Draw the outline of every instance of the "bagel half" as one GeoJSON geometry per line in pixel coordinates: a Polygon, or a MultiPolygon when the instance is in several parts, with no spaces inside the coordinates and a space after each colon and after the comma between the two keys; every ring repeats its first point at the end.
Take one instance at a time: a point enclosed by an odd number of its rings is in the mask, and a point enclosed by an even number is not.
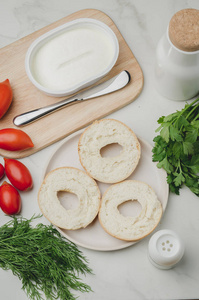
{"type": "Polygon", "coordinates": [[[78,169],[70,167],[61,167],[63,168],[58,168],[48,173],[41,185],[38,195],[38,203],[41,210],[44,216],[53,224],[63,229],[72,230],[83,228],[87,226],[94,220],[98,213],[100,204],[100,192],[98,187],[95,181],[84,172],[78,169]],[[61,204],[58,198],[57,194],[59,191],[63,191],[70,192],[76,194],[79,200],[79,206],[75,209],[70,209],[66,210],[61,204]]]}
{"type": "Polygon", "coordinates": [[[82,134],[79,141],[78,146],[78,152],[80,161],[83,167],[90,176],[97,180],[101,182],[108,183],[114,183],[122,181],[131,175],[135,169],[139,161],[141,153],[141,150],[139,142],[135,134],[131,129],[121,122],[113,119],[102,119],[101,121],[96,121],[86,129],[82,134]],[[115,143],[120,144],[123,148],[119,155],[112,157],[102,157],[100,153],[101,149],[106,146],[115,143]]]}
{"type": "Polygon", "coordinates": [[[108,188],[103,196],[101,201],[101,205],[99,213],[99,219],[100,223],[106,232],[115,237],[122,240],[129,241],[137,241],[145,237],[151,233],[155,229],[159,222],[161,218],[162,214],[162,206],[155,193],[153,189],[149,185],[145,183],[140,181],[131,180],[127,180],[113,185],[108,188]],[[124,216],[120,213],[118,208],[120,204],[121,204],[129,200],[136,200],[140,203],[142,207],[141,211],[138,215],[134,217],[128,216],[124,216]]]}

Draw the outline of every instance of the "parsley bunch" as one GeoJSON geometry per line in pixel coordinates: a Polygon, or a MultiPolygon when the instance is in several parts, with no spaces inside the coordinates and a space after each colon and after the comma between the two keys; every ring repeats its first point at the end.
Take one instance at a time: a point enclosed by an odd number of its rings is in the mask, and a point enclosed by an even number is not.
{"type": "Polygon", "coordinates": [[[157,162],[157,168],[163,168],[167,173],[167,181],[171,191],[179,195],[179,190],[182,186],[184,184],[194,193],[199,196],[199,120],[199,98],[189,104],[186,104],[184,108],[180,111],[178,111],[167,116],[163,116],[159,118],[158,123],[161,124],[156,131],[160,134],[153,139],[155,143],[153,149],[153,161],[157,162]]]}

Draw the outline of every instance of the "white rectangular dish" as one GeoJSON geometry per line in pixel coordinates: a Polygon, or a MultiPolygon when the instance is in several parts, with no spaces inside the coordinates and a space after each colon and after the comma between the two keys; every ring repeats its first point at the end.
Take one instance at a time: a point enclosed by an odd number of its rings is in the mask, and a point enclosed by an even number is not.
{"type": "Polygon", "coordinates": [[[27,52],[25,60],[25,66],[26,72],[31,82],[41,91],[51,96],[59,97],[71,94],[94,83],[110,72],[117,60],[119,53],[119,44],[116,36],[109,26],[97,20],[88,18],[82,18],[67,23],[54,29],[39,37],[32,43],[27,52]]]}

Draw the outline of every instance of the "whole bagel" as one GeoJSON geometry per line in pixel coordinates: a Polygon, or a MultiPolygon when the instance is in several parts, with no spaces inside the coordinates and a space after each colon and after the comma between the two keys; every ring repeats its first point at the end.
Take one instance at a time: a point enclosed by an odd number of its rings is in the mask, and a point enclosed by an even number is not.
{"type": "Polygon", "coordinates": [[[101,182],[108,183],[114,183],[119,182],[125,179],[130,176],[136,167],[139,161],[141,152],[140,145],[138,140],[135,134],[131,129],[121,122],[117,120],[111,119],[103,119],[99,121],[96,121],[87,128],[82,134],[79,141],[78,146],[78,152],[80,161],[83,167],[90,176],[97,180],[101,182]],[[106,146],[113,143],[117,143],[123,147],[123,148],[119,155],[112,157],[102,157],[100,153],[101,149],[106,146]]]}
{"type": "Polygon", "coordinates": [[[86,174],[85,172],[75,168],[69,167],[61,167],[63,168],[58,168],[48,173],[41,185],[38,195],[38,200],[39,206],[44,216],[53,224],[59,227],[64,229],[73,230],[86,227],[89,224],[94,220],[98,213],[100,204],[100,192],[98,187],[95,181],[86,174]],[[79,206],[75,209],[70,209],[66,210],[61,204],[58,198],[57,193],[60,191],[64,191],[76,194],[79,200],[79,206]]]}

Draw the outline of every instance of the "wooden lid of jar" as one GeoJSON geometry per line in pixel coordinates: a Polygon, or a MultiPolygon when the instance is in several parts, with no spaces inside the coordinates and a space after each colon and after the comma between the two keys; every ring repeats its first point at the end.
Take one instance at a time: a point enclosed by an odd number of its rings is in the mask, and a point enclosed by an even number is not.
{"type": "Polygon", "coordinates": [[[169,25],[169,37],[174,46],[181,50],[189,52],[199,50],[199,10],[195,9],[185,9],[178,11],[171,19],[169,25]]]}

